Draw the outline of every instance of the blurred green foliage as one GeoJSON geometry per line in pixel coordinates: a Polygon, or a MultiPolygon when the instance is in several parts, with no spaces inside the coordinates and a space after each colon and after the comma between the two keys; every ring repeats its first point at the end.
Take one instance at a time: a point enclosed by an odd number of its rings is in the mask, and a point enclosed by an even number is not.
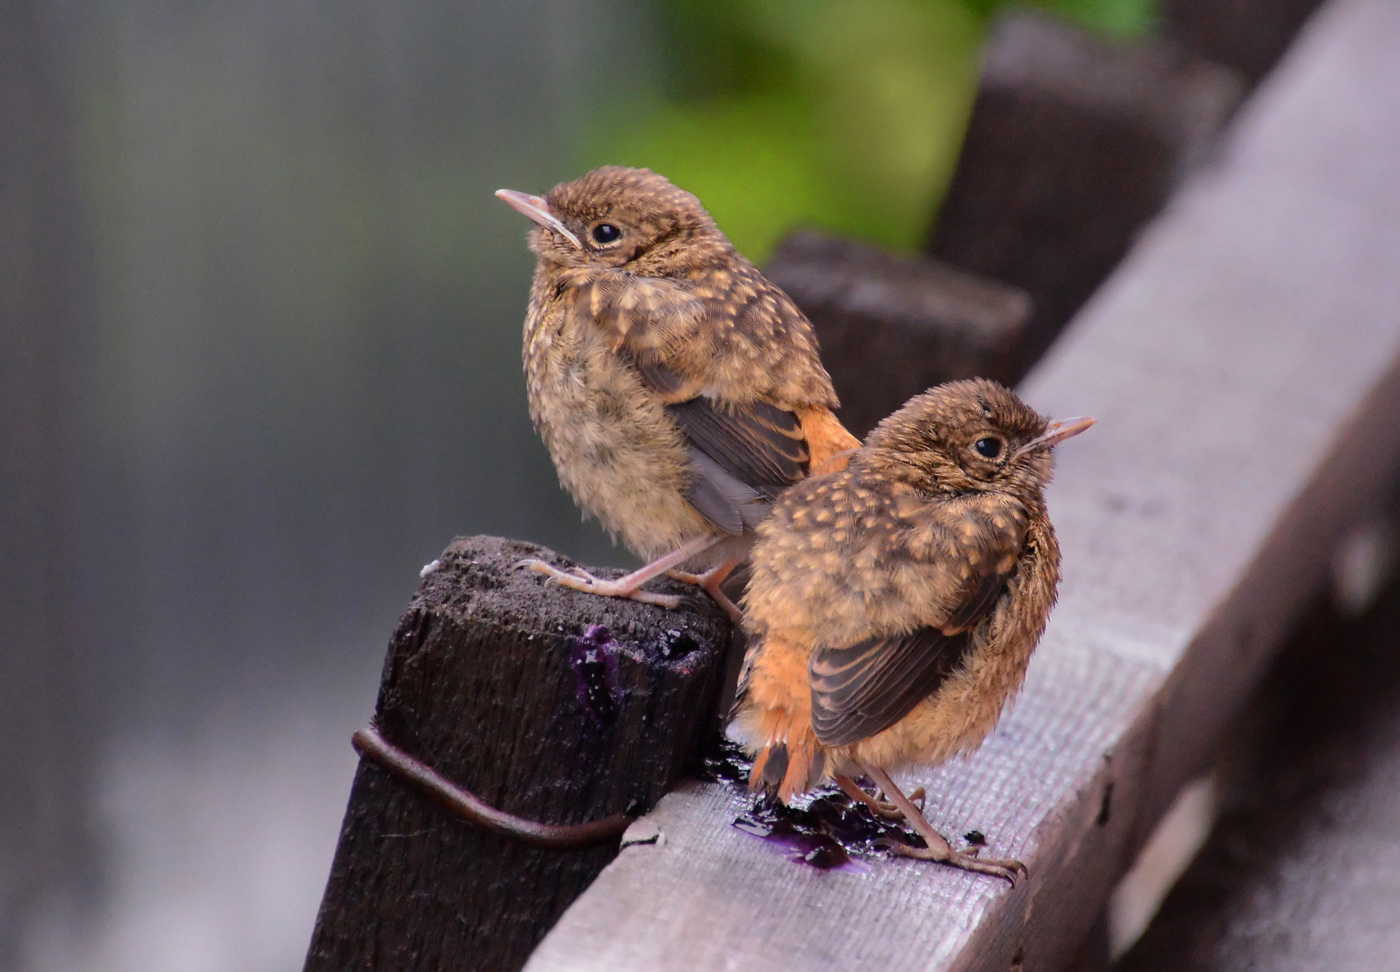
{"type": "MultiPolygon", "coordinates": [[[[660,87],[643,96],[619,96],[607,116],[591,127],[586,152],[589,165],[612,163],[649,166],[698,194],[742,252],[761,262],[784,233],[797,225],[816,226],[898,249],[914,250],[923,238],[953,168],[976,87],[979,49],[993,18],[1010,4],[997,0],[655,0],[664,37],[657,65],[660,87]]],[[[1147,31],[1153,20],[1152,0],[1042,0],[1034,5],[1110,36],[1131,37],[1147,31]]]]}

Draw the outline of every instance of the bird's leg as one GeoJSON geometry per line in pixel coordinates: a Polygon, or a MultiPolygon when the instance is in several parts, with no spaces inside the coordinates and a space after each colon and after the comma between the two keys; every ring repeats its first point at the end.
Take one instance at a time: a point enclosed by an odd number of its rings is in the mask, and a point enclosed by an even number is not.
{"type": "MultiPolygon", "coordinates": [[[[926,803],[926,790],[922,785],[907,795],[908,799],[917,806],[922,813],[926,803]]],[[[887,802],[886,806],[894,806],[892,802],[887,802]]],[[[887,796],[881,791],[881,796],[887,796]]]]}
{"type": "MultiPolygon", "coordinates": [[[[855,780],[843,775],[833,777],[838,785],[850,798],[864,804],[875,814],[886,819],[896,820],[904,818],[904,813],[892,802],[881,800],[865,791],[855,780]]],[[[922,809],[922,802],[925,797],[925,789],[922,786],[909,795],[909,799],[922,809]]]]}
{"type": "Polygon", "coordinates": [[[1014,886],[1018,874],[1029,876],[1023,863],[1013,859],[983,859],[955,850],[950,844],[927,820],[922,813],[902,792],[886,772],[878,767],[867,764],[863,768],[903,814],[906,820],[925,840],[927,847],[919,848],[898,844],[892,845],[891,850],[898,855],[945,863],[958,868],[1005,878],[1014,886]]]}
{"type": "Polygon", "coordinates": [[[664,595],[640,590],[642,585],[718,543],[719,537],[706,536],[692,540],[630,573],[614,580],[604,580],[578,568],[571,572],[563,570],[538,559],[527,559],[516,564],[516,568],[526,568],[546,575],[552,582],[571,589],[604,596],[627,598],[672,609],[679,608],[681,599],[675,595],[664,595]]]}
{"type": "Polygon", "coordinates": [[[728,576],[742,561],[736,559],[727,561],[700,574],[694,574],[674,569],[666,571],[669,576],[679,581],[701,587],[730,617],[735,624],[742,622],[742,612],[721,589],[721,585],[728,576]]]}

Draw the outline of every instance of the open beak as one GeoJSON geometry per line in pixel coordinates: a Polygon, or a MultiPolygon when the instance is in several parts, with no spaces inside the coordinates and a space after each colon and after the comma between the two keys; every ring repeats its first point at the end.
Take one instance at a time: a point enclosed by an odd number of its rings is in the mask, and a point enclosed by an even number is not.
{"type": "Polygon", "coordinates": [[[1086,430],[1097,422],[1093,417],[1076,417],[1059,421],[1052,421],[1043,434],[1020,447],[1016,453],[1017,457],[1032,452],[1047,450],[1068,439],[1086,430]]]}
{"type": "Polygon", "coordinates": [[[582,248],[579,240],[550,210],[545,197],[529,195],[518,191],[502,189],[494,194],[511,207],[538,224],[556,231],[571,242],[575,247],[582,248]]]}

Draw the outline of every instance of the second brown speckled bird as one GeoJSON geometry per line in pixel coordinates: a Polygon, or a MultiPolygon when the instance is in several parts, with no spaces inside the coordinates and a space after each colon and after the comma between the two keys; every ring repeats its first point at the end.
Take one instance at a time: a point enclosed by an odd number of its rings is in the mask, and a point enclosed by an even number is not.
{"type": "Polygon", "coordinates": [[[984,860],[952,848],[888,776],[889,771],[917,764],[935,764],[979,747],[1020,685],[1056,597],[1060,554],[1041,491],[1051,477],[1051,447],[1092,425],[1092,418],[1049,422],[996,382],[973,380],[946,384],[916,397],[878,426],[842,471],[809,479],[786,492],[758,531],[743,612],[750,642],[732,733],[755,755],[750,785],[769,790],[784,801],[831,778],[850,796],[889,816],[903,816],[925,840],[927,848],[894,847],[897,852],[1012,879],[1025,868],[1015,860],[984,860]],[[868,775],[894,804],[876,800],[854,781],[868,775]]]}
{"type": "Polygon", "coordinates": [[[529,242],[538,259],[525,327],[524,359],[530,412],[566,488],[586,512],[649,564],[613,582],[532,561],[528,566],[578,590],[675,606],[676,599],[639,589],[664,571],[701,585],[734,614],[718,585],[746,553],[753,531],[779,493],[814,470],[840,467],[842,453],[859,445],[832,414],[838,403],[809,322],[786,295],[734,249],[696,197],[649,170],[609,166],[558,186],[542,198],[502,189],[498,196],[535,222],[529,242]],[[699,575],[678,573],[681,566],[710,569],[699,575]]]}

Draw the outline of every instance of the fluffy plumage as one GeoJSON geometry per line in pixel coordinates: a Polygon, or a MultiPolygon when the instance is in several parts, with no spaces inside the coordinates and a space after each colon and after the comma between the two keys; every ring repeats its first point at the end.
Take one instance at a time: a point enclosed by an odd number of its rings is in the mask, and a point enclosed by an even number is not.
{"type": "MultiPolygon", "coordinates": [[[[843,470],[807,479],[784,494],[759,529],[743,611],[750,642],[733,732],[755,755],[752,782],[785,800],[832,778],[851,791],[852,779],[918,764],[936,764],[980,745],[1020,686],[1055,599],[1061,556],[1041,493],[1051,474],[1051,446],[1090,425],[1090,419],[1064,425],[1048,422],[1004,388],[987,380],[946,384],[918,396],[880,424],[843,470]]],[[[967,866],[968,857],[949,850],[941,859],[967,866]]],[[[1007,862],[976,862],[998,874],[1009,870],[1007,862]]],[[[914,826],[932,830],[920,815],[914,826]]]]}
{"type": "Polygon", "coordinates": [[[857,444],[831,412],[839,404],[821,360],[811,325],[790,299],[733,248],[696,197],[648,170],[605,166],[536,198],[503,191],[501,197],[536,222],[529,242],[538,259],[525,326],[524,360],[531,417],[556,465],[562,483],[582,508],[641,558],[659,558],[621,586],[554,573],[555,579],[581,589],[632,596],[643,581],[683,561],[733,566],[745,553],[754,528],[783,489],[857,444]]]}

